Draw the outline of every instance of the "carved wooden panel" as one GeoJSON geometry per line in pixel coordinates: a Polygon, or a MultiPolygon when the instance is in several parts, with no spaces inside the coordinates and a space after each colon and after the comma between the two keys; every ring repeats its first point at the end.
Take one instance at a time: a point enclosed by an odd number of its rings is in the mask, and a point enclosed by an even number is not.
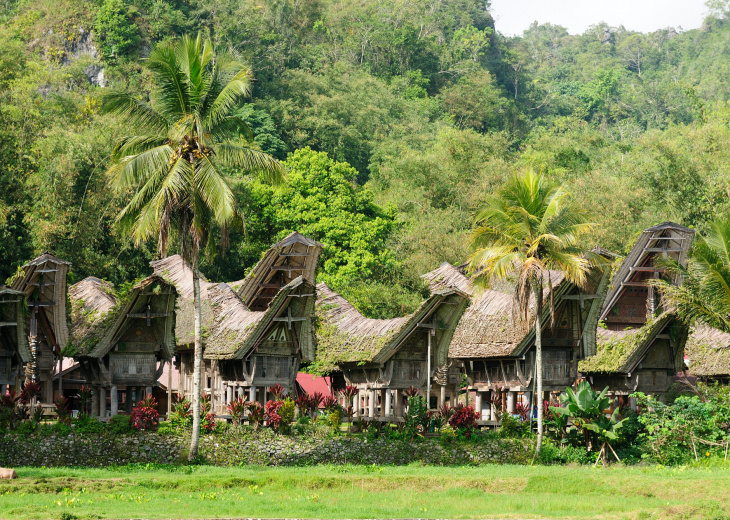
{"type": "Polygon", "coordinates": [[[393,374],[392,379],[400,382],[403,381],[413,381],[414,383],[419,382],[425,369],[425,362],[419,361],[396,359],[394,362],[393,374]]]}
{"type": "Polygon", "coordinates": [[[571,376],[571,352],[562,350],[548,350],[543,353],[543,378],[548,381],[569,379],[571,376]]]}
{"type": "Polygon", "coordinates": [[[128,382],[132,383],[153,381],[157,365],[156,355],[150,354],[122,354],[114,353],[110,355],[110,370],[114,383],[121,383],[128,382]]]}
{"type": "Polygon", "coordinates": [[[10,384],[11,359],[10,357],[0,356],[0,384],[10,384]]]}

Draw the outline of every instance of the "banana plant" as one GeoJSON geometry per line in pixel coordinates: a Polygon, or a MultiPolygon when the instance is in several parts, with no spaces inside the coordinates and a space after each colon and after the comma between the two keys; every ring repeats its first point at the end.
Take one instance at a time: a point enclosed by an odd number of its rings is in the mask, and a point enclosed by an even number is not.
{"type": "Polygon", "coordinates": [[[617,431],[622,427],[626,419],[619,420],[618,409],[615,410],[609,418],[603,412],[610,406],[610,400],[606,395],[608,391],[608,386],[601,392],[595,392],[587,381],[582,381],[574,392],[569,386],[561,397],[562,407],[549,407],[556,417],[565,418],[570,417],[574,426],[582,431],[589,451],[592,449],[592,437],[596,437],[601,444],[599,458],[605,465],[607,461],[607,447],[619,459],[609,442],[618,439],[617,431]]]}

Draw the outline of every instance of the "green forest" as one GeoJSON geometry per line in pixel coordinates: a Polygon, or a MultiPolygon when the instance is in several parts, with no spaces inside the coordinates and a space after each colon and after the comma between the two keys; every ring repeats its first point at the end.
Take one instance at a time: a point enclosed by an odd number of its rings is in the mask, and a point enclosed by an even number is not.
{"type": "Polygon", "coordinates": [[[286,183],[274,186],[236,171],[227,171],[246,225],[232,232],[227,250],[209,248],[200,269],[212,281],[240,280],[271,244],[296,230],[325,244],[318,277],[372,317],[392,317],[412,310],[428,291],[419,276],[446,261],[459,265],[467,258],[467,239],[478,204],[515,173],[531,170],[568,185],[573,197],[598,224],[586,243],[624,254],[642,229],[667,219],[704,231],[708,222],[730,210],[730,2],[714,1],[702,28],[685,31],[670,29],[644,34],[598,23],[581,35],[571,35],[561,26],[534,24],[520,37],[503,37],[484,0],[143,0],[0,0],[0,281],[12,277],[23,263],[45,250],[72,262],[72,283],[92,274],[121,286],[148,274],[157,250],[154,242],[137,248],[114,222],[131,195],[111,189],[106,175],[114,142],[131,131],[115,116],[101,114],[101,97],[110,90],[127,91],[146,99],[150,94],[150,73],[143,65],[151,50],[182,35],[202,34],[251,65],[255,78],[253,96],[235,110],[254,130],[251,145],[283,161],[287,171],[286,183]]]}

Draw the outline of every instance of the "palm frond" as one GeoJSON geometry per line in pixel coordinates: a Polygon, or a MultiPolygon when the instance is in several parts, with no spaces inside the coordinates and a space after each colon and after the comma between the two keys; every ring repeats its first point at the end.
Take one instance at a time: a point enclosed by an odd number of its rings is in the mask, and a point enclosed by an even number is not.
{"type": "Polygon", "coordinates": [[[285,170],[283,166],[279,161],[264,153],[247,147],[233,144],[222,144],[217,147],[216,153],[218,161],[223,165],[230,168],[258,174],[263,179],[274,184],[282,183],[285,176],[285,170]]]}
{"type": "Polygon", "coordinates": [[[190,112],[190,87],[187,77],[181,69],[177,59],[176,47],[169,45],[160,45],[151,53],[147,63],[148,68],[156,75],[155,103],[160,106],[161,112],[167,119],[177,120],[190,112]]]}
{"type": "Polygon", "coordinates": [[[131,94],[120,92],[112,92],[104,95],[102,98],[101,113],[106,114],[115,114],[120,116],[125,122],[134,127],[135,131],[142,133],[164,135],[167,130],[168,122],[165,117],[149,105],[135,98],[131,94]]]}
{"type": "Polygon", "coordinates": [[[163,145],[153,148],[139,154],[125,157],[111,166],[107,173],[111,179],[112,186],[118,189],[126,189],[137,186],[158,172],[167,170],[173,151],[169,145],[163,143],[163,145]]]}

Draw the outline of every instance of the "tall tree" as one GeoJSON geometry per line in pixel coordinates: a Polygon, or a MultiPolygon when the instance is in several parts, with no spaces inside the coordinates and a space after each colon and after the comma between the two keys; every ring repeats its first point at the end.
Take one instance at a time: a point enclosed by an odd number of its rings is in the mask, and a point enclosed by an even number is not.
{"type": "Polygon", "coordinates": [[[256,173],[277,182],[283,178],[283,169],[278,161],[247,146],[251,139],[251,131],[245,121],[233,114],[241,99],[251,93],[252,71],[230,54],[215,52],[210,42],[199,35],[195,38],[185,37],[174,43],[159,46],[151,54],[146,64],[152,75],[155,89],[148,104],[130,94],[119,92],[104,96],[103,111],[121,116],[136,133],[120,138],[112,154],[113,164],[108,172],[114,188],[133,192],[131,200],[118,216],[118,223],[139,244],[150,239],[157,239],[160,255],[166,256],[171,233],[178,233],[181,255],[193,266],[194,300],[195,359],[194,363],[193,430],[189,458],[197,456],[199,439],[202,347],[200,289],[198,260],[200,249],[210,245],[212,228],[218,225],[226,242],[227,230],[241,221],[234,196],[221,167],[239,173],[256,173]]]}
{"type": "MultiPolygon", "coordinates": [[[[588,223],[585,213],[568,199],[569,194],[564,186],[547,182],[542,174],[528,173],[513,176],[496,194],[489,195],[477,213],[470,241],[472,253],[469,259],[469,267],[477,287],[488,288],[495,280],[508,279],[514,281],[514,305],[516,317],[526,323],[531,317],[534,321],[536,354],[535,363],[537,404],[537,426],[538,432],[536,454],[540,452],[543,434],[542,379],[542,329],[546,287],[551,293],[555,271],[561,271],[567,280],[580,285],[585,284],[587,272],[591,265],[590,254],[579,249],[579,237],[593,228],[593,224],[588,223]]],[[[550,294],[549,316],[554,320],[554,308],[550,294]]]]}
{"type": "Polygon", "coordinates": [[[673,307],[682,319],[688,323],[700,321],[725,332],[730,332],[730,219],[722,219],[711,223],[706,234],[696,238],[690,259],[686,268],[675,262],[668,264],[669,270],[673,275],[682,277],[683,281],[682,285],[676,285],[666,280],[657,280],[652,283],[658,287],[666,303],[673,307]]]}

